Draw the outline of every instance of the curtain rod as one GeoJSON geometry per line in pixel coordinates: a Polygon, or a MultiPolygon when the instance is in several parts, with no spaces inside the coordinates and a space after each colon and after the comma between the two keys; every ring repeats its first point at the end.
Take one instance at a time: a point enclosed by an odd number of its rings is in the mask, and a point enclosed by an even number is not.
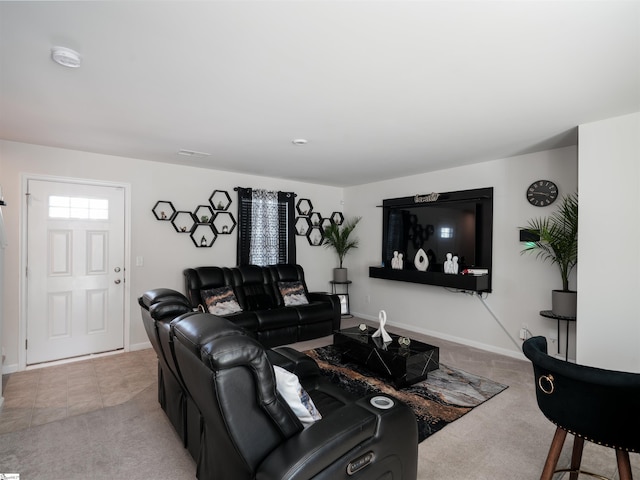
{"type": "MultiPolygon", "coordinates": [[[[254,190],[253,188],[249,187],[244,187],[236,186],[238,187],[234,187],[234,191],[243,190],[247,190],[251,191],[254,190]]],[[[292,195],[294,198],[298,196],[297,195],[295,192],[286,192],[276,191],[279,193],[283,193],[288,195],[292,195]]]]}

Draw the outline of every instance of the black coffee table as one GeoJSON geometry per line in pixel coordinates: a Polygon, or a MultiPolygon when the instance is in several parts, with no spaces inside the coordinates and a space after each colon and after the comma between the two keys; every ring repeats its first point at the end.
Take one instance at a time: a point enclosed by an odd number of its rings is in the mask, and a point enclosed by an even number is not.
{"type": "Polygon", "coordinates": [[[401,336],[389,333],[393,341],[385,345],[379,337],[371,337],[377,329],[370,327],[363,331],[358,327],[352,327],[334,332],[334,346],[340,349],[344,359],[360,364],[381,375],[392,380],[396,388],[405,387],[426,379],[428,372],[439,368],[439,348],[416,340],[411,340],[408,346],[399,344],[398,340],[401,336]]]}

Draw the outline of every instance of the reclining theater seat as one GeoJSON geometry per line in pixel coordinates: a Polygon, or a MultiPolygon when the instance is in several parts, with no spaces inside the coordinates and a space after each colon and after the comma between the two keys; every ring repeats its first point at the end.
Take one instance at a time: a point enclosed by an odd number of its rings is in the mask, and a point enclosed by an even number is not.
{"type": "Polygon", "coordinates": [[[274,293],[267,268],[251,265],[243,265],[231,269],[232,277],[232,284],[238,301],[244,310],[249,310],[255,314],[257,321],[257,339],[266,346],[273,346],[294,343],[298,340],[298,315],[294,309],[276,305],[274,293]]]}
{"type": "Polygon", "coordinates": [[[263,345],[271,347],[329,335],[340,328],[340,304],[337,296],[318,292],[308,292],[302,267],[298,265],[280,265],[268,267],[262,267],[254,265],[244,265],[232,268],[209,266],[184,269],[186,293],[193,308],[206,304],[202,294],[208,290],[231,287],[242,311],[234,313],[222,315],[254,335],[263,345]],[[280,289],[296,283],[301,286],[309,303],[286,305],[280,289]]]}
{"type": "Polygon", "coordinates": [[[309,303],[295,306],[299,319],[299,341],[327,336],[340,329],[340,305],[337,296],[308,291],[304,276],[304,271],[300,265],[286,264],[269,266],[268,268],[276,299],[276,303],[278,307],[284,306],[284,300],[279,287],[287,283],[292,284],[301,283],[309,303]],[[326,322],[326,304],[328,300],[335,313],[330,329],[326,322]]]}
{"type": "Polygon", "coordinates": [[[288,347],[268,350],[245,331],[224,318],[205,313],[181,316],[171,323],[171,333],[178,373],[202,415],[200,451],[197,460],[197,479],[202,480],[347,480],[415,480],[417,475],[417,424],[410,407],[394,399],[391,408],[385,409],[372,406],[371,397],[354,398],[325,379],[312,359],[288,347]],[[289,406],[277,392],[273,361],[295,373],[323,417],[305,429],[289,406]]]}
{"type": "MultiPolygon", "coordinates": [[[[203,291],[232,286],[232,280],[233,276],[230,269],[226,267],[206,266],[204,267],[189,268],[184,270],[185,284],[186,294],[191,304],[194,309],[201,307],[206,311],[206,303],[202,296],[203,291]]],[[[246,306],[241,303],[242,311],[224,316],[230,319],[234,323],[250,332],[257,332],[258,328],[258,321],[254,312],[250,311],[246,306]]]]}
{"type": "Polygon", "coordinates": [[[185,296],[175,290],[160,288],[145,293],[138,300],[141,307],[142,318],[146,332],[158,358],[158,401],[177,432],[184,445],[188,450],[195,459],[199,450],[200,416],[178,375],[171,346],[170,331],[170,322],[177,318],[194,314],[189,301],[185,296]]]}

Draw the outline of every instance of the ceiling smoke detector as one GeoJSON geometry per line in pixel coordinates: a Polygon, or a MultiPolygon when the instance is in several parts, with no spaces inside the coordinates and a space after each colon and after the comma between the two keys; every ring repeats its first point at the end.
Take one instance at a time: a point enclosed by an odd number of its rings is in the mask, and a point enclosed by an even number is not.
{"type": "Polygon", "coordinates": [[[80,67],[81,63],[81,58],[79,54],[75,51],[71,49],[64,47],[53,47],[51,50],[51,56],[52,60],[60,65],[71,68],[76,68],[80,67]]]}

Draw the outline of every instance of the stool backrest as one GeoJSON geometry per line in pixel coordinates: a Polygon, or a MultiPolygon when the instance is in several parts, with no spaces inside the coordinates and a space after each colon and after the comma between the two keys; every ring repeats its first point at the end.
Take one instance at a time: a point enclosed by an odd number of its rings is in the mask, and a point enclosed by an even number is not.
{"type": "Polygon", "coordinates": [[[640,374],[608,370],[571,363],[547,355],[547,343],[545,337],[532,337],[523,343],[523,352],[533,364],[537,402],[543,414],[551,421],[562,428],[587,440],[610,447],[636,452],[640,450],[640,374]]]}

